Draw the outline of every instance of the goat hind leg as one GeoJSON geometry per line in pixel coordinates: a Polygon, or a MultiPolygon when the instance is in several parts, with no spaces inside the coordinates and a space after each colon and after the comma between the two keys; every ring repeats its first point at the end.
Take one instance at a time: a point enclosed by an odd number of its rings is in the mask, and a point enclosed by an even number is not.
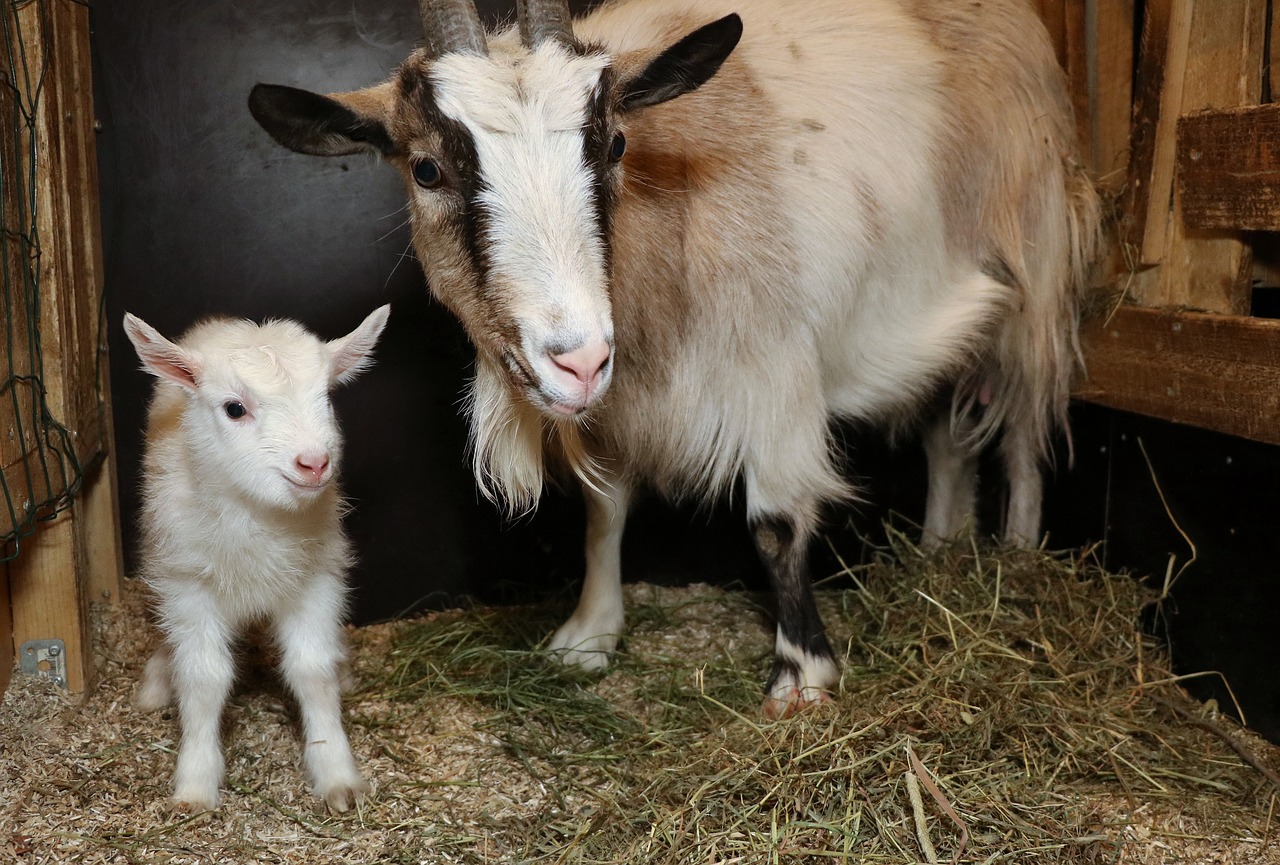
{"type": "Polygon", "coordinates": [[[142,711],[154,711],[169,705],[173,698],[173,691],[171,673],[171,662],[168,646],[162,646],[155,651],[146,664],[133,699],[134,705],[142,711]]]}
{"type": "Polygon", "coordinates": [[[1043,490],[1043,481],[1040,462],[1040,449],[1034,435],[1024,425],[1010,424],[1005,430],[1000,445],[1009,488],[1009,498],[1003,537],[1007,544],[1024,548],[1034,547],[1040,543],[1040,525],[1043,490]]]}
{"type": "Polygon", "coordinates": [[[923,441],[928,467],[928,483],[925,518],[921,546],[926,549],[936,549],[944,542],[956,537],[967,528],[971,529],[975,511],[977,484],[977,457],[959,440],[961,431],[953,425],[948,415],[943,415],[925,430],[923,441]]]}

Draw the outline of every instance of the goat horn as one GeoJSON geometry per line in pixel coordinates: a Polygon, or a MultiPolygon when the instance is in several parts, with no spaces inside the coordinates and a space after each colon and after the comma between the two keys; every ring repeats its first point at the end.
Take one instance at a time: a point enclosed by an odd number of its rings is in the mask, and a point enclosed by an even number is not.
{"type": "Polygon", "coordinates": [[[527,47],[534,48],[548,40],[555,40],[565,45],[575,45],[575,40],[567,0],[517,0],[517,14],[522,40],[527,47]]]}
{"type": "Polygon", "coordinates": [[[473,0],[418,0],[425,38],[425,50],[432,59],[437,58],[447,53],[469,53],[481,55],[488,55],[486,34],[473,0]]]}

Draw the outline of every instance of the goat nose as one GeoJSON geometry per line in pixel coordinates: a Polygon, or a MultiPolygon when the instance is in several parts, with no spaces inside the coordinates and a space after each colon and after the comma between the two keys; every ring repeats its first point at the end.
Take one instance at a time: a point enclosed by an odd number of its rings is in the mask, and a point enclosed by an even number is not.
{"type": "Polygon", "coordinates": [[[588,393],[592,391],[610,357],[610,347],[607,341],[602,338],[589,341],[570,351],[557,354],[551,354],[550,359],[561,370],[570,374],[579,382],[585,386],[588,393]]]}
{"type": "Polygon", "coordinates": [[[317,452],[303,453],[298,455],[295,460],[296,467],[304,477],[309,475],[317,482],[322,481],[330,464],[329,453],[322,451],[317,452]]]}

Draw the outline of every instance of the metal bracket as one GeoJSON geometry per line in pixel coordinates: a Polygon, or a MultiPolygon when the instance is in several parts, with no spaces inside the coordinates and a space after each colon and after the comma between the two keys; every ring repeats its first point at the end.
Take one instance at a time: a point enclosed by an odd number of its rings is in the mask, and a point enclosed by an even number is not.
{"type": "Polygon", "coordinates": [[[66,651],[64,641],[60,639],[28,640],[20,646],[20,671],[25,674],[40,676],[50,679],[57,687],[67,688],[66,664],[66,651]]]}

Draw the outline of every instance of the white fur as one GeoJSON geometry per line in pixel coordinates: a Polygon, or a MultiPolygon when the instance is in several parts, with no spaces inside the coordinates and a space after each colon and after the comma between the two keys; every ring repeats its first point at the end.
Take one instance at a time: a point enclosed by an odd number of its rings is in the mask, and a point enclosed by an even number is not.
{"type": "Polygon", "coordinates": [[[612,342],[611,312],[608,295],[598,290],[606,280],[604,251],[596,234],[591,199],[591,177],[582,160],[582,113],[605,65],[604,56],[576,57],[550,41],[531,53],[503,51],[501,42],[488,57],[457,53],[444,56],[431,68],[441,111],[461,123],[472,134],[487,185],[481,199],[492,218],[489,238],[493,283],[501,286],[508,310],[520,326],[522,352],[539,380],[538,396],[546,407],[582,408],[570,381],[563,380],[552,360],[555,345],[564,349],[587,343],[612,342]]]}
{"type": "Polygon", "coordinates": [[[233,641],[249,622],[267,620],[282,651],[282,671],[302,710],[304,758],[315,793],[333,810],[345,810],[369,789],[354,762],[341,722],[340,685],[346,662],[341,623],[345,608],[345,576],[352,556],[341,526],[343,504],[336,482],[341,442],[328,391],[364,369],[390,310],[384,305],[347,336],[325,344],[294,322],[208,321],[174,344],[138,318],[127,314],[124,326],[147,370],[160,377],[150,408],[143,476],[143,576],[152,590],[166,644],[148,663],[135,699],[140,707],[153,710],[169,703],[176,692],[182,735],[171,797],[177,805],[194,809],[217,807],[224,772],[219,722],[234,678],[233,641]],[[245,415],[237,420],[226,414],[230,401],[244,405],[245,415]],[[320,473],[307,468],[327,455],[328,465],[320,473]]]}

